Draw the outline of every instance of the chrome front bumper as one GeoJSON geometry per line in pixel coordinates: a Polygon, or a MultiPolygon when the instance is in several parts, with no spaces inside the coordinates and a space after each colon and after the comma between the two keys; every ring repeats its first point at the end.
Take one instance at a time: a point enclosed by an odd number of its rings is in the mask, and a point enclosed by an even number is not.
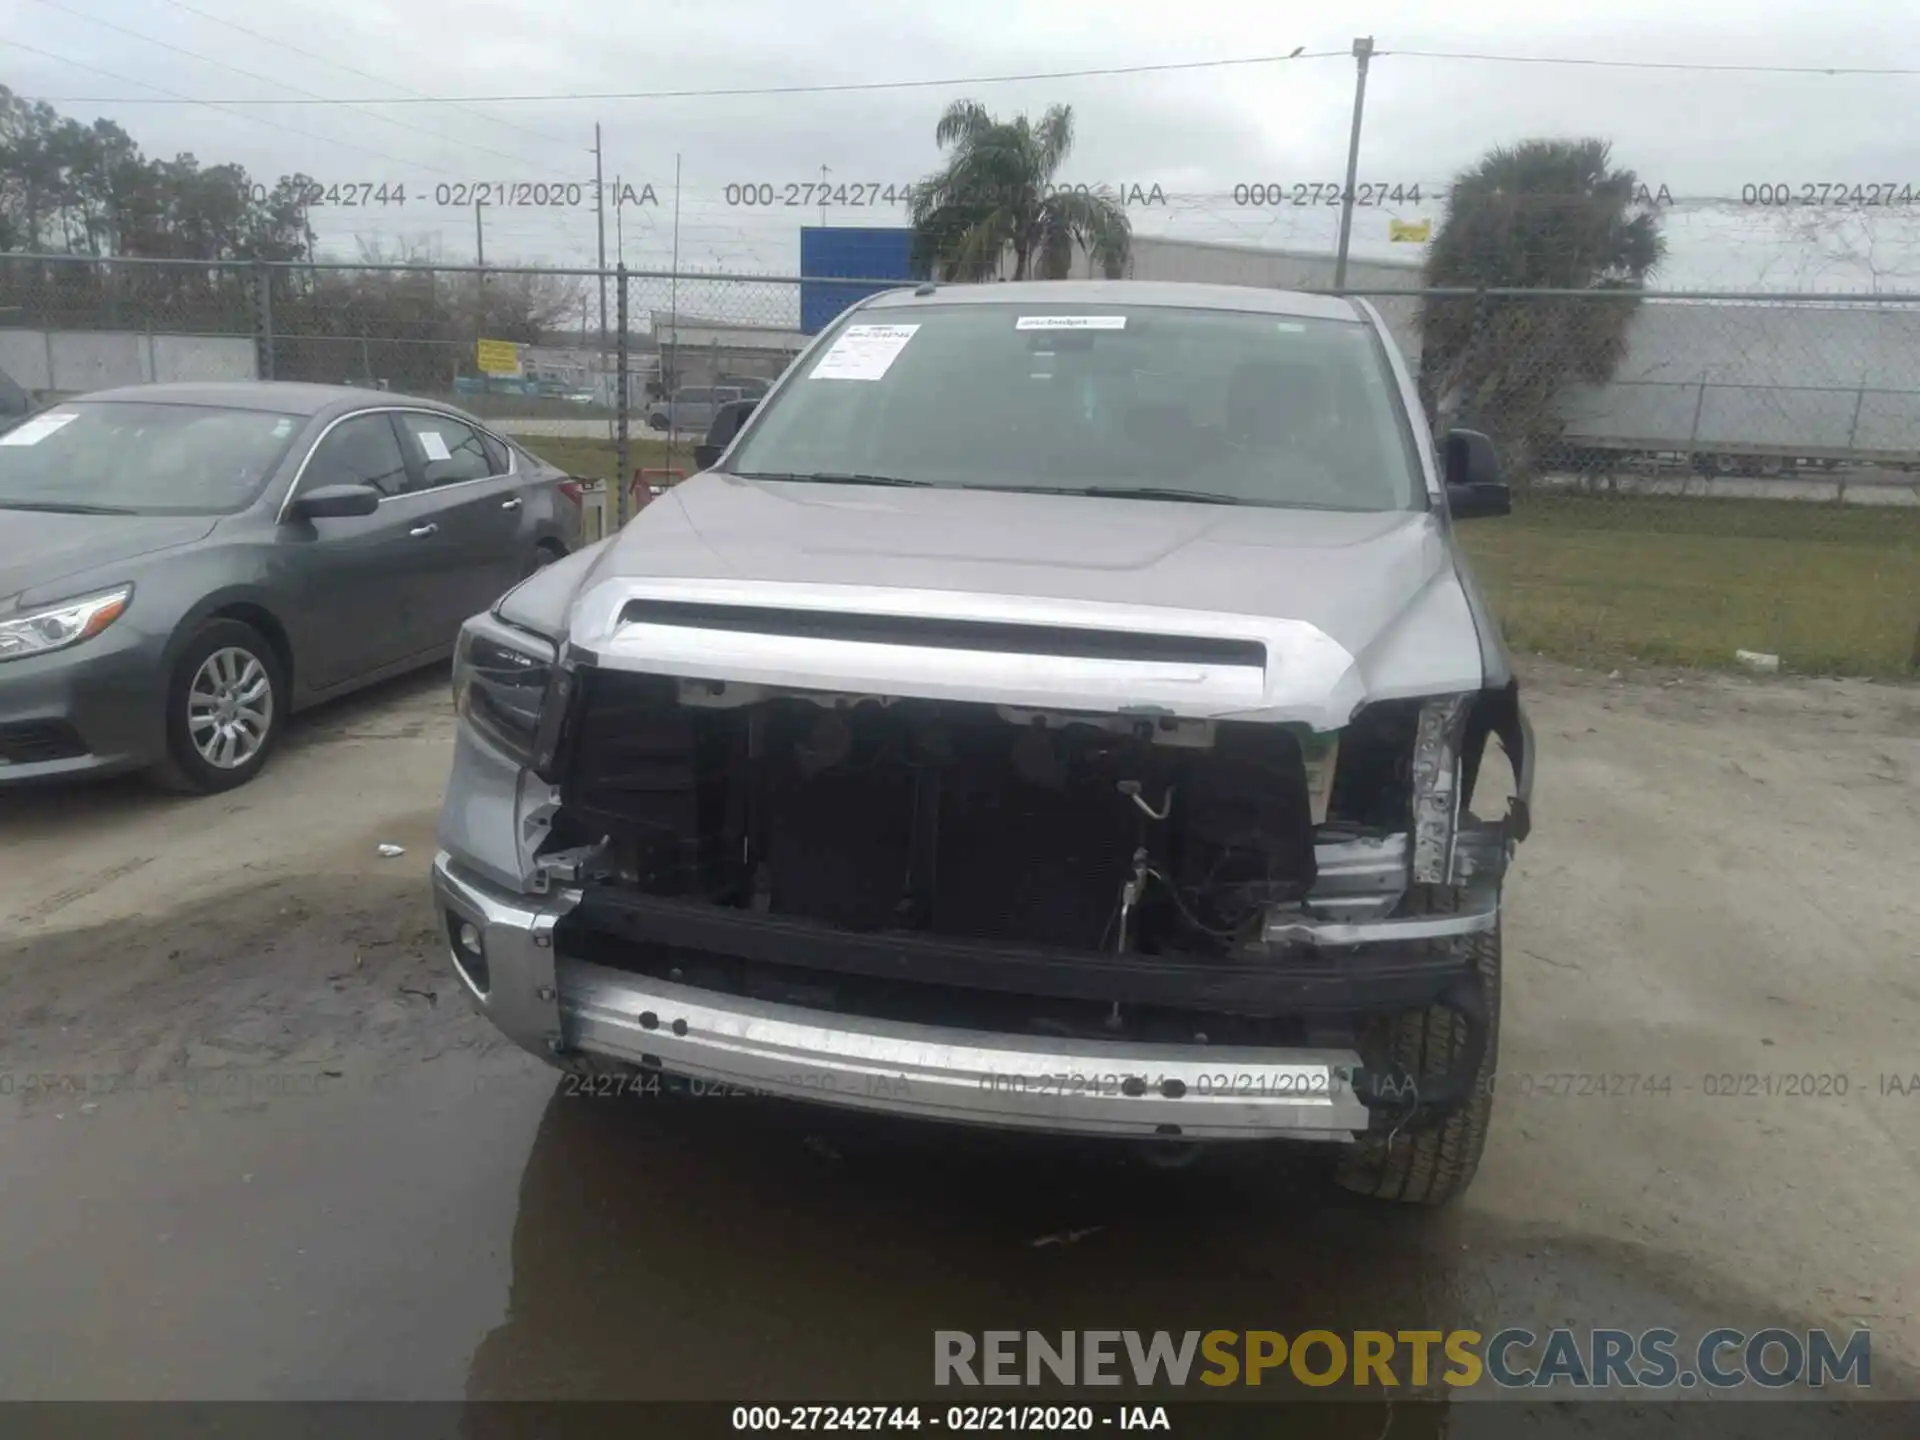
{"type": "Polygon", "coordinates": [[[554,944],[554,926],[575,901],[563,890],[542,898],[512,895],[463,872],[442,852],[434,861],[433,882],[455,967],[478,1008],[509,1038],[556,1064],[581,1056],[626,1062],[727,1087],[924,1119],[1096,1136],[1198,1140],[1285,1138],[1349,1141],[1368,1127],[1368,1113],[1350,1084],[1361,1058],[1350,1050],[1240,1048],[1052,1039],[878,1020],[758,1001],[670,983],[565,958],[554,944]],[[462,921],[477,930],[486,966],[462,961],[456,933],[462,921]]]}

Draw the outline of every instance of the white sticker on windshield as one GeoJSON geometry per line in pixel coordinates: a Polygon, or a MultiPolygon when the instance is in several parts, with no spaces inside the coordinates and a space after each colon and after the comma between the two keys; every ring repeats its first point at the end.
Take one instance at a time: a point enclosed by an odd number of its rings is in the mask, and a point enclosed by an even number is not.
{"type": "Polygon", "coordinates": [[[1087,316],[1054,315],[1050,316],[1019,316],[1016,323],[1016,330],[1120,330],[1125,328],[1127,316],[1121,315],[1099,315],[1087,316]]]}
{"type": "Polygon", "coordinates": [[[432,461],[445,461],[451,459],[450,451],[440,432],[431,430],[417,431],[417,437],[428,459],[432,461]]]}
{"type": "Polygon", "coordinates": [[[30,418],[0,437],[0,445],[13,446],[33,446],[79,417],[77,412],[51,412],[30,418]]]}
{"type": "Polygon", "coordinates": [[[272,431],[272,437],[278,439],[289,435],[294,427],[294,420],[289,417],[275,421],[272,431]]]}
{"type": "Polygon", "coordinates": [[[838,379],[872,381],[881,379],[920,326],[916,324],[896,325],[853,325],[843,332],[809,374],[809,379],[838,379]]]}
{"type": "Polygon", "coordinates": [[[1279,331],[1291,333],[1302,333],[1307,329],[1303,323],[1282,321],[1277,323],[1276,327],[1279,331]]]}

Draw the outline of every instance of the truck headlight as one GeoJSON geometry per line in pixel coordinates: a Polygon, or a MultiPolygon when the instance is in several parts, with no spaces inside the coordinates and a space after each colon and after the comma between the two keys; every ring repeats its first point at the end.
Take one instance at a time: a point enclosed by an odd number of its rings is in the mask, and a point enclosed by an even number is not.
{"type": "Polygon", "coordinates": [[[554,649],[538,638],[511,629],[488,617],[476,617],[463,628],[456,651],[453,680],[456,709],[461,718],[524,765],[529,763],[542,710],[554,672],[554,649]]]}
{"type": "Polygon", "coordinates": [[[124,585],[117,588],[39,608],[0,621],[0,662],[63,648],[99,634],[124,612],[132,594],[132,585],[124,585]]]}
{"type": "Polygon", "coordinates": [[[1412,879],[1417,883],[1450,884],[1454,878],[1454,852],[1460,817],[1462,743],[1472,697],[1463,693],[1428,699],[1419,712],[1411,766],[1413,840],[1412,879]]]}

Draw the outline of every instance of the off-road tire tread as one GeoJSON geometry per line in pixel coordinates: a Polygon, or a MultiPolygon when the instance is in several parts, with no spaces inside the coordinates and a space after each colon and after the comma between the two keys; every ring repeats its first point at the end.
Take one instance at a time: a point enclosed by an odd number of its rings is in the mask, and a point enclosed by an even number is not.
{"type": "MultiPolygon", "coordinates": [[[[1343,1158],[1335,1173],[1338,1185],[1371,1198],[1409,1204],[1439,1207],[1464,1192],[1475,1176],[1484,1148],[1493,1106],[1493,1079],[1497,1066],[1500,1009],[1501,935],[1497,928],[1453,941],[1473,962],[1483,984],[1488,1023],[1488,1040],[1471,1097],[1435,1127],[1396,1134],[1370,1133],[1343,1158]]],[[[1409,1012],[1391,1021],[1391,1049],[1394,1060],[1415,1078],[1437,1078],[1445,1074],[1467,1041],[1467,1027],[1453,1011],[1435,1006],[1423,1012],[1409,1012]]],[[[1435,887],[1417,905],[1417,913],[1446,913],[1458,908],[1455,892],[1435,887]]]]}

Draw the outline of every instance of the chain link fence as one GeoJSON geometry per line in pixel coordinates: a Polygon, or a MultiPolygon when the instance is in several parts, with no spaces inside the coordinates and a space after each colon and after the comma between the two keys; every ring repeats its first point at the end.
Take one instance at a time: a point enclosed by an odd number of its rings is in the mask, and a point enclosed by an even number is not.
{"type": "MultiPolygon", "coordinates": [[[[1789,670],[1900,675],[1920,666],[1920,296],[1636,295],[1628,292],[1446,291],[1347,290],[1376,307],[1407,357],[1432,424],[1480,429],[1495,438],[1516,494],[1512,517],[1461,529],[1515,646],[1581,660],[1732,664],[1738,649],[1777,655],[1789,670]]],[[[898,282],[593,269],[163,262],[0,256],[0,411],[130,382],[256,378],[347,384],[448,400],[476,413],[577,474],[607,480],[612,524],[693,469],[692,452],[718,404],[763,393],[808,342],[802,287],[830,285],[841,302],[898,282]],[[508,342],[516,374],[483,373],[481,341],[508,342]]]]}

